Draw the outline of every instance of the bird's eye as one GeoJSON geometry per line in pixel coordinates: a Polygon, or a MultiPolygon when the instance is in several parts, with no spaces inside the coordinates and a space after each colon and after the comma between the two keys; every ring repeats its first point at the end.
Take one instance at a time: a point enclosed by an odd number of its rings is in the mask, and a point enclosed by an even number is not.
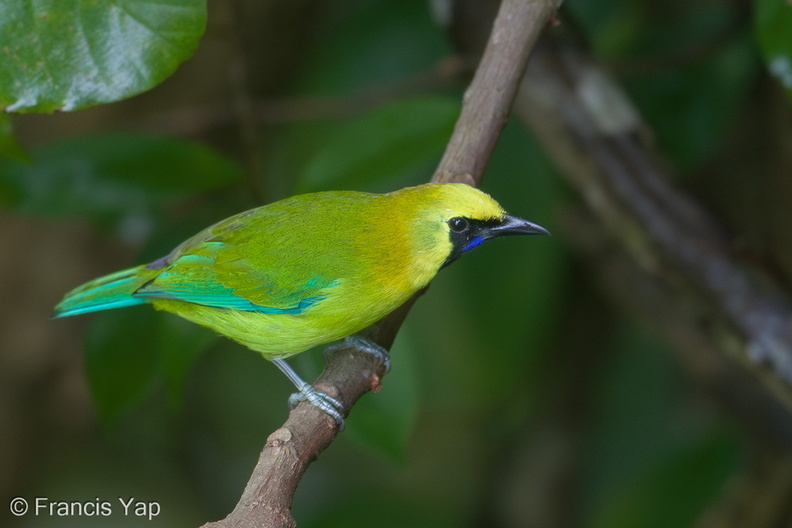
{"type": "Polygon", "coordinates": [[[466,230],[469,224],[467,219],[460,217],[454,217],[449,220],[448,224],[451,230],[458,233],[466,230]]]}

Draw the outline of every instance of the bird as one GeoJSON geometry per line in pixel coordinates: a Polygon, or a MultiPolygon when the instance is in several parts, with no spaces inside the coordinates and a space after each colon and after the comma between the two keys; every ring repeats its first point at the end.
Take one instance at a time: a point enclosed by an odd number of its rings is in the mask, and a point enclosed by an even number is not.
{"type": "Polygon", "coordinates": [[[199,232],[159,259],[92,280],[68,292],[54,310],[54,319],[146,303],[208,328],[242,344],[274,363],[298,387],[289,404],[305,399],[327,413],[343,428],[343,406],[339,401],[302,380],[285,359],[319,345],[344,339],[379,358],[389,368],[388,351],[355,334],[391,313],[430,282],[441,269],[489,239],[509,235],[550,234],[540,225],[506,213],[499,203],[483,191],[463,183],[427,183],[381,194],[355,191],[327,191],[297,195],[234,215],[199,232]]]}

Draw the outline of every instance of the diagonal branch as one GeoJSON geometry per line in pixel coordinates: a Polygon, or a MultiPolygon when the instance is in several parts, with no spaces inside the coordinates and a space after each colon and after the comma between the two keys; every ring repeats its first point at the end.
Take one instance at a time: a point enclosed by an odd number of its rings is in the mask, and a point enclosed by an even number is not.
{"type": "MultiPolygon", "coordinates": [[[[459,181],[475,185],[479,183],[505,122],[525,67],[528,56],[541,31],[555,14],[562,0],[504,0],[497,15],[484,54],[463,102],[462,111],[433,181],[459,181]]],[[[334,421],[312,405],[301,404],[291,412],[285,424],[270,435],[249,481],[236,507],[224,520],[206,524],[203,528],[252,527],[290,527],[296,525],[290,510],[294,493],[303,474],[309,465],[332,441],[338,433],[334,421]]],[[[370,355],[353,349],[344,349],[334,354],[315,383],[316,387],[341,401],[348,410],[365,392],[378,390],[381,383],[382,369],[370,355]]],[[[389,349],[403,321],[419,293],[399,309],[366,331],[367,337],[389,349]]]]}
{"type": "Polygon", "coordinates": [[[433,180],[438,182],[457,181],[478,185],[502,130],[505,125],[526,66],[529,54],[543,29],[555,14],[560,1],[533,1],[505,0],[498,11],[491,33],[479,65],[472,81],[464,96],[462,111],[433,180]]]}
{"type": "MultiPolygon", "coordinates": [[[[679,304],[694,300],[715,323],[708,338],[723,355],[731,358],[758,379],[779,400],[792,408],[792,299],[788,291],[765,271],[737,254],[732,247],[730,238],[706,209],[681,190],[676,188],[643,139],[645,128],[626,96],[592,59],[574,45],[548,39],[540,44],[531,60],[514,111],[528,123],[572,185],[579,190],[589,206],[609,232],[615,236],[644,270],[676,290],[679,304]]],[[[656,320],[663,314],[651,314],[656,320]]]]}

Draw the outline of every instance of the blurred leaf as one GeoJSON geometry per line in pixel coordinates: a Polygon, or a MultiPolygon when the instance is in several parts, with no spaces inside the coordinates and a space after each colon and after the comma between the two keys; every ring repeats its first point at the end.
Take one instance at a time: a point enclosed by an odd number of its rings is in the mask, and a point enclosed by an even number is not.
{"type": "Polygon", "coordinates": [[[566,7],[573,13],[600,56],[604,56],[621,78],[641,113],[657,134],[660,143],[681,165],[694,165],[711,155],[721,143],[724,136],[741,115],[743,102],[747,100],[758,72],[755,47],[745,23],[745,15],[739,5],[720,2],[658,2],[654,0],[613,4],[607,0],[571,0],[566,7]]]}
{"type": "Polygon", "coordinates": [[[473,525],[459,509],[435,502],[420,494],[415,493],[411,495],[389,493],[380,489],[370,488],[362,490],[352,487],[353,491],[333,501],[319,514],[314,513],[313,519],[303,513],[310,508],[308,504],[297,510],[305,517],[309,517],[306,522],[300,521],[300,525],[309,528],[369,528],[373,526],[380,528],[418,528],[422,527],[441,528],[455,528],[473,525]]]}
{"type": "Polygon", "coordinates": [[[201,145],[171,138],[132,133],[114,133],[79,138],[46,145],[32,151],[33,164],[0,160],[0,185],[15,190],[19,197],[14,201],[19,211],[46,216],[61,216],[86,217],[99,224],[120,229],[127,238],[140,238],[153,227],[156,209],[170,201],[188,194],[201,192],[227,185],[242,176],[240,170],[235,164],[208,148],[201,145]]]}
{"type": "Polygon", "coordinates": [[[422,0],[381,1],[356,0],[349,2],[335,2],[324,14],[323,24],[315,38],[315,48],[301,72],[302,78],[298,90],[303,93],[324,94],[354,93],[368,87],[402,80],[407,76],[424,71],[452,52],[446,39],[430,16],[429,6],[422,0]]]}
{"type": "Polygon", "coordinates": [[[781,84],[786,90],[788,95],[792,98],[792,4],[787,0],[758,0],[754,5],[754,30],[767,66],[770,72],[781,84]]]}
{"type": "Polygon", "coordinates": [[[172,433],[173,419],[164,422],[149,423],[138,420],[134,424],[136,428],[125,428],[123,432],[112,435],[86,435],[76,450],[75,441],[64,441],[63,437],[52,438],[59,447],[42,455],[42,464],[46,464],[48,472],[35,488],[40,497],[57,497],[61,501],[85,503],[87,496],[97,502],[110,502],[112,514],[108,517],[100,515],[76,515],[72,517],[53,515],[32,515],[21,523],[5,523],[6,527],[25,528],[139,528],[143,522],[147,528],[169,528],[177,526],[199,526],[209,517],[205,505],[195,504],[190,480],[180,470],[180,458],[173,456],[173,447],[163,442],[153,442],[148,438],[141,438],[141,429],[157,428],[172,433]],[[150,519],[133,514],[134,504],[130,507],[129,515],[126,515],[118,497],[134,497],[138,500],[156,501],[163,506],[159,515],[150,519]]]}
{"type": "Polygon", "coordinates": [[[730,476],[738,466],[737,445],[725,437],[716,435],[710,438],[679,447],[666,458],[654,460],[652,467],[635,482],[623,489],[623,493],[611,500],[606,509],[593,525],[602,528],[632,528],[638,526],[645,528],[674,528],[695,525],[696,520],[712,502],[718,498],[730,476]]]}
{"type": "Polygon", "coordinates": [[[662,144],[673,154],[678,162],[689,165],[699,163],[713,152],[722,142],[724,136],[737,121],[744,101],[754,81],[758,71],[753,48],[747,33],[743,33],[723,47],[706,62],[689,67],[651,74],[628,80],[627,84],[631,94],[658,135],[662,144]]]}
{"type": "Polygon", "coordinates": [[[347,423],[347,434],[354,439],[386,455],[393,460],[402,461],[406,459],[408,444],[418,411],[418,392],[415,356],[415,349],[403,331],[399,337],[397,353],[392,359],[393,369],[383,380],[383,389],[378,393],[365,395],[355,406],[347,423]]]}
{"type": "Polygon", "coordinates": [[[150,89],[173,73],[179,64],[192,55],[204,30],[206,19],[206,0],[82,0],[66,2],[55,0],[13,0],[0,3],[0,101],[0,108],[17,112],[36,112],[71,111],[98,104],[116,101],[150,89]]]}
{"type": "Polygon", "coordinates": [[[699,163],[713,152],[721,143],[724,136],[740,115],[741,105],[748,93],[757,73],[754,51],[747,34],[743,33],[723,47],[706,62],[689,67],[654,73],[630,79],[626,83],[632,96],[668,151],[672,153],[678,162],[685,164],[699,163]]]}
{"type": "Polygon", "coordinates": [[[309,161],[301,180],[301,190],[317,190],[358,188],[373,180],[382,180],[397,177],[416,167],[438,159],[452,130],[459,111],[459,103],[449,98],[435,97],[422,97],[402,100],[371,112],[359,118],[335,126],[332,137],[309,161]]]}
{"type": "Polygon", "coordinates": [[[104,423],[113,424],[122,413],[141,401],[153,385],[159,372],[160,339],[158,319],[163,317],[149,308],[142,307],[126,310],[114,310],[97,316],[90,327],[86,342],[86,369],[88,380],[99,415],[104,423]]]}
{"type": "MultiPolygon", "coordinates": [[[[6,177],[3,167],[5,167],[6,160],[0,157],[0,206],[7,208],[11,208],[18,207],[23,200],[24,196],[22,188],[22,182],[12,178],[6,177]]],[[[22,161],[10,156],[6,158],[20,162],[22,161]]],[[[7,136],[9,141],[13,141],[12,136],[7,136]]],[[[2,121],[4,114],[0,114],[0,121],[2,121]]]]}
{"type": "Polygon", "coordinates": [[[586,40],[598,55],[611,56],[617,56],[632,48],[636,39],[647,29],[642,23],[642,14],[645,7],[645,2],[613,2],[609,0],[567,0],[564,4],[564,9],[573,15],[576,23],[586,35],[586,40]]]}
{"type": "Polygon", "coordinates": [[[636,326],[625,323],[614,344],[614,355],[604,367],[592,409],[595,418],[585,470],[586,509],[590,510],[591,526],[606,528],[692,526],[692,521],[721,490],[728,477],[738,468],[738,452],[737,440],[702,407],[698,406],[673,362],[670,351],[636,326]]]}
{"type": "Polygon", "coordinates": [[[180,408],[183,400],[185,380],[195,362],[217,338],[216,334],[205,328],[194,324],[178,317],[162,317],[161,322],[163,327],[162,342],[162,355],[161,359],[165,377],[167,394],[170,405],[176,409],[180,408]]]}
{"type": "Polygon", "coordinates": [[[7,158],[22,162],[29,161],[29,157],[18,141],[13,132],[11,117],[5,113],[0,113],[0,158],[7,158]]]}
{"type": "Polygon", "coordinates": [[[195,361],[213,340],[215,335],[205,329],[172,316],[159,313],[149,307],[137,307],[125,310],[113,310],[96,316],[91,324],[86,341],[86,369],[89,383],[98,412],[103,422],[111,425],[124,413],[139,403],[164,377],[167,385],[169,399],[172,405],[179,406],[185,378],[195,361]]]}
{"type": "MultiPolygon", "coordinates": [[[[320,96],[339,95],[347,97],[363,94],[382,94],[400,86],[405,88],[403,97],[408,98],[433,89],[431,76],[425,74],[451,53],[447,40],[431,19],[429,8],[424,0],[379,1],[351,0],[332,4],[323,14],[321,25],[307,42],[312,46],[300,68],[295,90],[299,95],[320,96]],[[409,81],[418,75],[429,82],[423,88],[409,81]]],[[[268,184],[278,196],[296,192],[334,188],[354,188],[359,190],[388,191],[403,185],[408,180],[415,182],[428,180],[436,162],[429,153],[421,160],[408,151],[403,152],[408,167],[389,181],[387,172],[358,173],[364,180],[344,179],[339,168],[316,165],[338,156],[346,168],[357,155],[358,144],[336,140],[337,135],[345,129],[347,120],[366,120],[357,112],[352,112],[344,119],[307,121],[291,125],[279,140],[266,143],[268,184]],[[331,143],[346,150],[333,154],[327,152],[331,143]]],[[[390,134],[387,130],[369,127],[362,139],[364,143],[382,141],[377,136],[390,134]]],[[[430,115],[422,130],[437,126],[433,121],[438,115],[430,115]]],[[[459,104],[457,96],[446,102],[456,104],[458,114],[459,104]]],[[[369,125],[375,125],[377,118],[369,118],[369,125]]],[[[345,133],[350,141],[361,140],[345,133]]],[[[401,101],[393,100],[390,104],[401,105],[401,101]]],[[[383,109],[368,111],[374,115],[383,109]]]]}

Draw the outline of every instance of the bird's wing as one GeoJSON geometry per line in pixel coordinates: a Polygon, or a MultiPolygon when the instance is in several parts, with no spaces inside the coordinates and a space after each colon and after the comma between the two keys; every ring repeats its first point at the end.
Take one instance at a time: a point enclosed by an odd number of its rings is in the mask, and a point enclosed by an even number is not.
{"type": "Polygon", "coordinates": [[[135,292],[135,296],[178,300],[212,307],[275,314],[297,314],[325,298],[329,289],[338,284],[337,280],[310,273],[304,265],[285,265],[283,256],[262,258],[260,251],[255,258],[243,249],[259,241],[250,241],[243,231],[220,229],[215,226],[204,234],[195,237],[164,258],[154,262],[150,266],[163,268],[156,278],[135,292]]]}

